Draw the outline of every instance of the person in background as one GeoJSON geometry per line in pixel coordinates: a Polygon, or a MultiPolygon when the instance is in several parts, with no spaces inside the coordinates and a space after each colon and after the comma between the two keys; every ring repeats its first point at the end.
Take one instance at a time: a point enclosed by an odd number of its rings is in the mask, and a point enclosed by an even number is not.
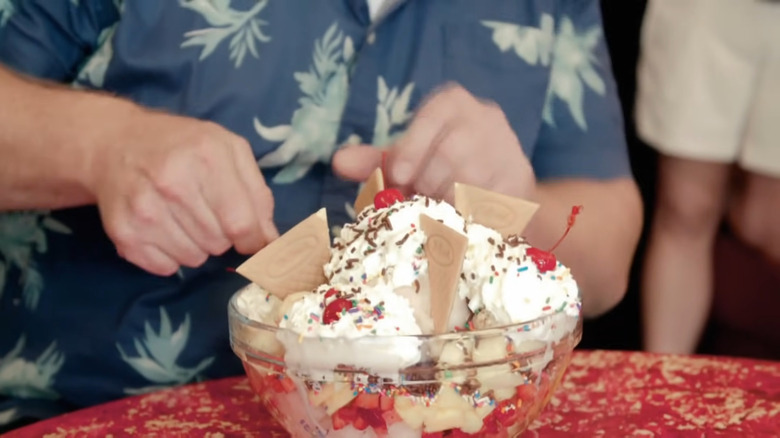
{"type": "Polygon", "coordinates": [[[648,4],[642,33],[636,114],[638,132],[645,141],[660,152],[656,207],[643,271],[642,290],[645,347],[648,351],[687,354],[695,351],[707,319],[713,292],[713,251],[716,233],[725,217],[737,235],[780,264],[780,119],[780,4],[763,1],[744,2],[728,0],[651,0],[648,4]]]}
{"type": "Polygon", "coordinates": [[[149,2],[38,0],[0,1],[0,59],[9,69],[0,71],[0,303],[0,421],[50,416],[65,410],[199,380],[239,374],[242,367],[228,346],[226,302],[247,281],[227,270],[323,206],[334,230],[356,215],[351,207],[359,185],[379,163],[386,149],[389,183],[404,190],[452,200],[452,182],[459,181],[539,202],[543,205],[526,231],[531,242],[546,249],[562,234],[572,205],[586,205],[575,229],[555,254],[575,271],[584,297],[584,314],[590,318],[609,310],[622,298],[641,226],[641,202],[630,171],[617,95],[603,35],[598,1],[577,0],[452,2],[445,1],[285,0],[190,0],[149,2]]]}

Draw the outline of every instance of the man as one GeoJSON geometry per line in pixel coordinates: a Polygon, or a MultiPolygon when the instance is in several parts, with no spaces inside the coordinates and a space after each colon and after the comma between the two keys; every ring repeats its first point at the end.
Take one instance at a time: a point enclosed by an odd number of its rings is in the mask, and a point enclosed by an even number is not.
{"type": "Polygon", "coordinates": [[[388,177],[393,186],[451,200],[453,180],[539,201],[542,207],[526,232],[535,245],[547,248],[562,234],[571,205],[584,204],[587,209],[557,254],[578,276],[588,317],[607,311],[622,298],[640,227],[641,204],[629,171],[621,118],[596,1],[477,2],[419,1],[188,0],[159,2],[59,1],[27,0],[6,8],[0,38],[0,60],[19,72],[47,80],[42,82],[4,72],[0,78],[0,155],[0,209],[7,211],[0,219],[3,278],[0,385],[7,417],[42,415],[177,384],[241,372],[227,342],[225,308],[230,295],[246,283],[227,270],[318,209],[326,206],[333,228],[350,219],[357,186],[380,162],[380,146],[388,149],[388,177]],[[67,89],[54,82],[94,91],[67,89]]]}

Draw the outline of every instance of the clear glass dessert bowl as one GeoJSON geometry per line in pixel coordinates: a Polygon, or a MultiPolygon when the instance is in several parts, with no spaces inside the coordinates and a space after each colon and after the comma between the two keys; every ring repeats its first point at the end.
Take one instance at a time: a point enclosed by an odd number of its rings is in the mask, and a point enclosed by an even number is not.
{"type": "Polygon", "coordinates": [[[231,346],[242,361],[252,387],[270,412],[293,437],[452,437],[475,436],[486,438],[518,436],[538,416],[559,384],[582,333],[582,317],[561,312],[519,324],[475,330],[466,329],[440,335],[336,337],[310,337],[247,317],[240,312],[237,303],[240,290],[231,300],[228,308],[231,346]]]}

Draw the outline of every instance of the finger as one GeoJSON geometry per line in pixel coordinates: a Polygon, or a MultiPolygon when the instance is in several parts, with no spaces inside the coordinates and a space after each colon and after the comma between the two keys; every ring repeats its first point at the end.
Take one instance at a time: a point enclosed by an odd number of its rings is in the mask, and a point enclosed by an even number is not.
{"type": "Polygon", "coordinates": [[[491,173],[490,168],[480,165],[484,160],[484,152],[480,149],[477,138],[474,133],[479,131],[477,127],[470,127],[466,122],[456,122],[456,127],[443,134],[438,143],[433,146],[433,155],[417,179],[415,188],[418,192],[441,199],[449,199],[447,195],[454,192],[454,182],[469,182],[470,175],[474,173],[474,169],[480,169],[479,174],[491,173]]]}
{"type": "Polygon", "coordinates": [[[387,162],[388,170],[388,178],[393,185],[406,186],[412,185],[415,178],[426,165],[432,154],[432,146],[439,142],[440,138],[445,135],[449,129],[456,110],[452,105],[448,104],[446,95],[435,96],[419,110],[405,134],[388,150],[387,162]]]}
{"type": "Polygon", "coordinates": [[[262,174],[249,144],[242,139],[233,143],[233,158],[240,179],[250,200],[261,234],[262,239],[260,242],[248,241],[245,245],[236,248],[246,253],[258,252],[264,245],[279,237],[279,233],[274,223],[273,217],[274,209],[274,198],[262,174]]]}
{"type": "Polygon", "coordinates": [[[223,235],[218,219],[205,200],[201,183],[196,186],[188,184],[183,188],[176,189],[182,194],[166,196],[168,210],[177,224],[203,252],[214,255],[219,255],[225,252],[231,246],[231,242],[223,235]]]}
{"type": "Polygon", "coordinates": [[[107,215],[105,222],[119,252],[137,259],[143,256],[138,253],[138,248],[148,245],[156,246],[178,265],[196,267],[200,265],[206,260],[207,256],[182,229],[170,213],[167,202],[157,191],[151,180],[143,179],[137,182],[134,189],[134,193],[127,197],[123,197],[116,211],[112,214],[107,215]]]}
{"type": "Polygon", "coordinates": [[[344,179],[359,182],[366,181],[373,171],[381,165],[382,155],[382,149],[367,145],[354,145],[342,148],[336,152],[333,158],[332,165],[335,174],[344,179]]]}
{"type": "Polygon", "coordinates": [[[442,199],[447,190],[454,182],[451,167],[447,161],[440,157],[434,157],[428,161],[426,166],[421,173],[415,184],[414,188],[416,192],[424,195],[438,199],[442,199]]]}
{"type": "Polygon", "coordinates": [[[131,248],[125,251],[119,253],[120,257],[152,274],[162,276],[170,276],[176,273],[179,269],[179,264],[164,252],[154,245],[150,244],[144,244],[140,246],[131,248]]]}
{"type": "Polygon", "coordinates": [[[152,211],[158,212],[154,222],[151,227],[146,217],[135,223],[136,231],[139,236],[143,236],[148,239],[146,243],[155,245],[158,249],[174,260],[179,265],[190,267],[198,267],[204,263],[208,256],[207,252],[200,248],[190,236],[183,229],[171,213],[169,206],[161,196],[151,195],[145,199],[152,211]]]}
{"type": "Polygon", "coordinates": [[[239,252],[246,253],[259,250],[264,245],[264,238],[257,213],[248,189],[244,185],[237,169],[234,148],[226,142],[223,148],[208,157],[208,172],[213,176],[202,188],[207,203],[217,216],[223,234],[239,252]]]}
{"type": "Polygon", "coordinates": [[[184,205],[173,203],[168,204],[169,211],[177,226],[183,230],[186,234],[202,252],[213,255],[220,255],[230,248],[231,243],[223,234],[217,218],[206,203],[199,189],[194,196],[184,205]]]}

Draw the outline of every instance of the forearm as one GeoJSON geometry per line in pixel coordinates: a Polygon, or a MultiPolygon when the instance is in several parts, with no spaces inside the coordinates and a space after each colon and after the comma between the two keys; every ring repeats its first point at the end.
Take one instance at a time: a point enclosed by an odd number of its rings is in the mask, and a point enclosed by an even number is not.
{"type": "Polygon", "coordinates": [[[574,204],[585,207],[576,220],[576,224],[566,238],[554,252],[560,261],[570,267],[583,295],[583,313],[589,317],[596,316],[605,312],[618,303],[624,295],[627,287],[629,272],[642,226],[642,210],[641,199],[633,181],[625,179],[612,182],[596,182],[580,180],[538,183],[533,198],[542,205],[525,232],[531,244],[545,250],[550,248],[560,237],[565,230],[568,217],[574,204]]]}
{"type": "Polygon", "coordinates": [[[73,90],[53,84],[49,84],[20,77],[0,67],[0,94],[2,101],[0,108],[0,204],[0,210],[37,209],[48,209],[68,207],[94,203],[94,196],[89,188],[88,176],[90,172],[92,152],[105,141],[106,133],[115,128],[113,120],[123,120],[122,114],[135,111],[136,107],[130,103],[107,95],[73,90]]]}

